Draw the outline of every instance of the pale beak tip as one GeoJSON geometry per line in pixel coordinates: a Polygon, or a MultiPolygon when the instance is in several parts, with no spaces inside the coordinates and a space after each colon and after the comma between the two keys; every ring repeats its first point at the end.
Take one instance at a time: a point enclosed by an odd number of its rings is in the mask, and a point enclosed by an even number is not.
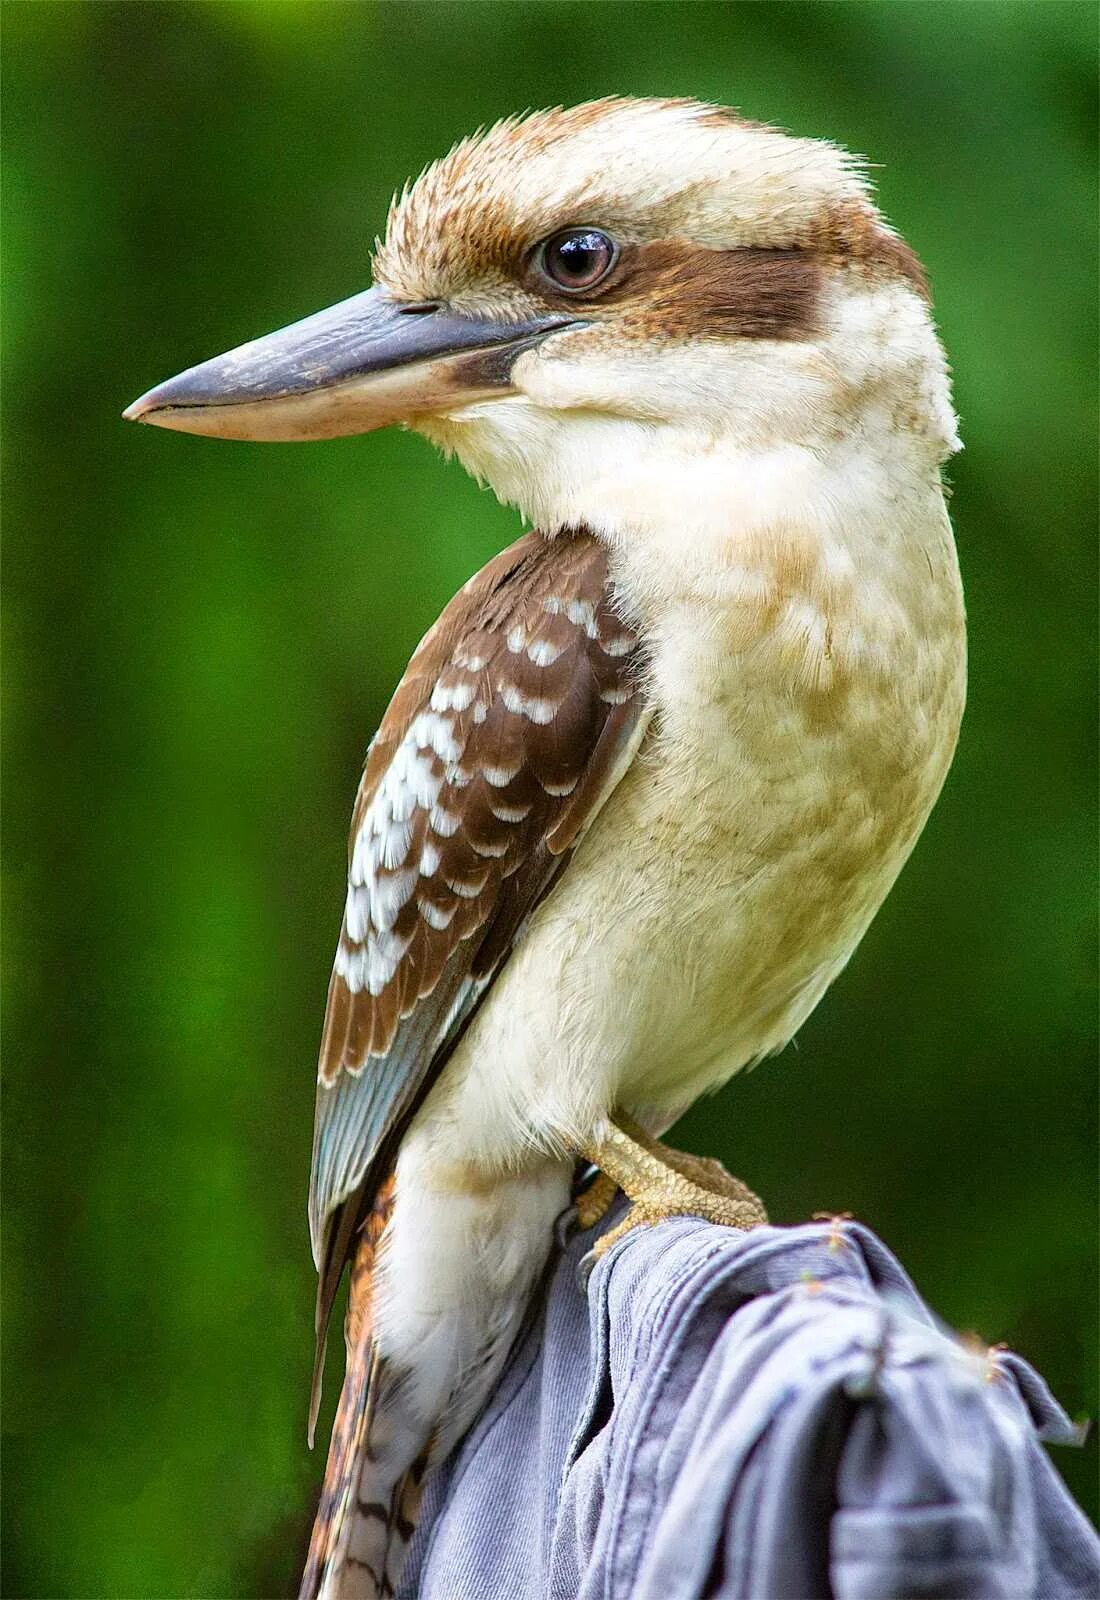
{"type": "Polygon", "coordinates": [[[140,397],[124,409],[121,415],[124,420],[135,422],[151,420],[149,414],[157,408],[149,393],[140,397]]]}

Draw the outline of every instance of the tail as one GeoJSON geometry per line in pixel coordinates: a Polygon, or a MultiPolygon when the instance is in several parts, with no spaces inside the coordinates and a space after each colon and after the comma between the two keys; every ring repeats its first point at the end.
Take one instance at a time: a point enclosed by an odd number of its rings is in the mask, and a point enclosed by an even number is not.
{"type": "Polygon", "coordinates": [[[385,1362],[378,1357],[372,1336],[372,1287],[379,1246],[393,1210],[394,1180],[392,1176],[380,1189],[362,1230],[351,1274],[345,1329],[347,1352],[346,1368],[299,1600],[383,1600],[395,1594],[408,1544],[415,1529],[426,1453],[418,1436],[402,1417],[400,1404],[386,1404],[394,1397],[385,1362]]]}
{"type": "Polygon", "coordinates": [[[357,1237],[346,1321],[347,1366],[300,1600],[384,1600],[395,1593],[420,1506],[421,1481],[429,1465],[445,1459],[481,1411],[515,1343],[551,1249],[553,1220],[567,1204],[572,1163],[552,1161],[501,1174],[468,1190],[431,1183],[435,1149],[427,1135],[418,1144],[415,1132],[406,1136],[400,1152],[401,1194],[398,1202],[393,1177],[379,1191],[357,1237]],[[385,1277],[378,1276],[379,1248],[385,1252],[385,1277]]]}

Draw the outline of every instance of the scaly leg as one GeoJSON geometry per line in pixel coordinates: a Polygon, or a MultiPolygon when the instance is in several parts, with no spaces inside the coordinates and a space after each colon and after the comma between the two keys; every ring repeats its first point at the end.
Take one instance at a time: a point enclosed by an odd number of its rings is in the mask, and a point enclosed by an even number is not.
{"type": "Polygon", "coordinates": [[[618,1130],[661,1161],[700,1188],[738,1199],[759,1208],[761,1223],[768,1222],[766,1212],[758,1196],[741,1180],[730,1174],[723,1164],[715,1158],[700,1156],[671,1147],[646,1132],[639,1124],[624,1114],[618,1114],[614,1120],[618,1130]]]}
{"type": "Polygon", "coordinates": [[[583,1150],[583,1155],[609,1180],[622,1188],[632,1202],[631,1210],[620,1224],[598,1240],[592,1253],[598,1257],[633,1227],[676,1215],[694,1215],[719,1224],[747,1229],[767,1223],[767,1215],[761,1200],[717,1161],[676,1151],[664,1146],[628,1118],[621,1116],[607,1123],[602,1137],[583,1150]]]}

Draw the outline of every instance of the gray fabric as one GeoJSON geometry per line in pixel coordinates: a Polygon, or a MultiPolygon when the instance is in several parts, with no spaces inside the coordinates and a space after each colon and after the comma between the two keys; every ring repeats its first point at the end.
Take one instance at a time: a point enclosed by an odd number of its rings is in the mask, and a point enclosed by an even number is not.
{"type": "Polygon", "coordinates": [[[1017,1356],[972,1353],[940,1327],[889,1250],[857,1224],[765,1228],[746,1234],[684,1218],[630,1233],[597,1265],[583,1294],[576,1268],[592,1237],[573,1238],[556,1265],[545,1299],[487,1410],[454,1460],[431,1478],[401,1593],[427,1600],[804,1600],[887,1600],[893,1596],[986,1600],[1096,1600],[1100,1593],[1100,1545],[1050,1465],[1039,1440],[1073,1442],[1076,1432],[1037,1374],[1017,1356]]]}

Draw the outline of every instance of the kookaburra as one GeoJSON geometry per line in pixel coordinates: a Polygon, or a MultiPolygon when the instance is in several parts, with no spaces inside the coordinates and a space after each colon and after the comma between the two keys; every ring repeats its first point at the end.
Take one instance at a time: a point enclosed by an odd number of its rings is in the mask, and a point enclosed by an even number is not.
{"type": "Polygon", "coordinates": [[[391,1594],[397,1584],[424,1471],[452,1451],[492,1389],[547,1262],[579,1157],[625,1188],[641,1221],[685,1210],[736,1225],[762,1219],[753,1194],[706,1164],[667,1154],[656,1138],[699,1096],[789,1041],[847,962],[921,832],[952,758],[965,696],[965,612],[940,472],[958,443],[947,374],[918,260],[878,212],[859,163],[832,144],[789,135],[695,101],[612,99],[510,119],[458,145],[394,202],[368,291],[197,367],[145,394],[126,415],[172,429],[252,441],[324,438],[400,423],[424,434],[525,515],[533,528],[468,582],[420,642],[369,750],[351,829],[347,897],[321,1046],[310,1207],[321,1339],[344,1265],[351,1262],[347,1371],[303,1594],[346,1597],[391,1594]]]}

